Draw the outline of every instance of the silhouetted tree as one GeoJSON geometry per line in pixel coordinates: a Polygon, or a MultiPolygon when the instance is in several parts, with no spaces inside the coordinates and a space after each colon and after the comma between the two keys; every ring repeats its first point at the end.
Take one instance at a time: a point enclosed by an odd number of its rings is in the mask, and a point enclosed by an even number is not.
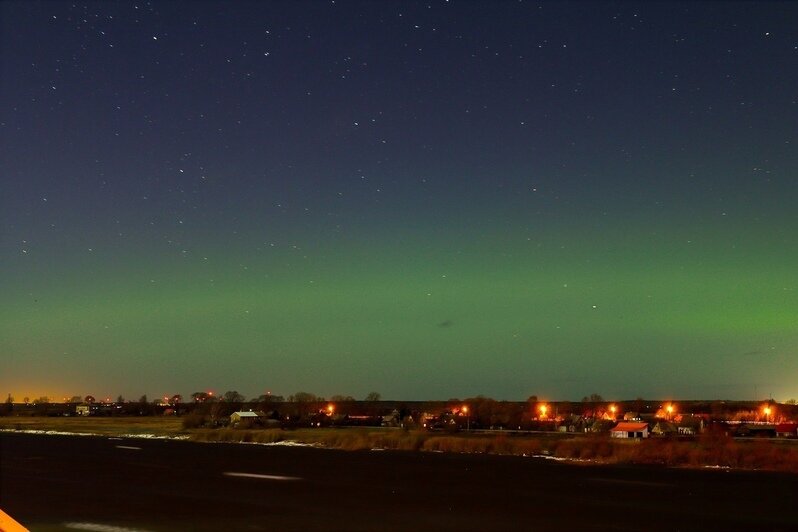
{"type": "Polygon", "coordinates": [[[301,392],[296,392],[293,396],[289,397],[289,401],[293,402],[302,403],[309,403],[318,402],[323,400],[314,394],[307,392],[303,392],[299,391],[301,392]]]}
{"type": "Polygon", "coordinates": [[[150,402],[146,394],[139,398],[136,410],[139,415],[153,415],[156,410],[154,406],[159,401],[150,402]]]}
{"type": "Polygon", "coordinates": [[[595,417],[597,414],[596,410],[600,403],[605,402],[602,396],[596,393],[592,393],[590,396],[586,396],[582,398],[583,408],[583,415],[586,417],[595,417]]]}
{"type": "Polygon", "coordinates": [[[357,400],[353,397],[348,395],[333,395],[330,399],[330,401],[335,402],[353,402],[357,400]]]}
{"type": "Polygon", "coordinates": [[[195,403],[203,403],[207,402],[210,397],[209,393],[205,392],[195,392],[191,394],[192,400],[195,403]]]}
{"type": "Polygon", "coordinates": [[[309,392],[301,392],[297,392],[288,398],[289,403],[293,403],[293,414],[301,418],[306,418],[312,410],[317,410],[323,399],[309,392]]]}
{"type": "Polygon", "coordinates": [[[635,412],[640,413],[645,409],[645,400],[641,397],[637,397],[634,402],[633,404],[633,408],[635,412]]]}
{"type": "Polygon", "coordinates": [[[13,410],[13,404],[14,400],[9,392],[2,408],[0,411],[0,415],[10,415],[13,410]]]}
{"type": "Polygon", "coordinates": [[[378,392],[369,392],[365,398],[365,401],[370,402],[379,402],[381,399],[381,394],[378,392]]]}
{"type": "Polygon", "coordinates": [[[280,395],[267,394],[263,394],[257,398],[257,402],[265,404],[277,403],[281,403],[285,401],[284,397],[280,395]]]}
{"type": "Polygon", "coordinates": [[[222,401],[229,403],[242,403],[245,401],[245,397],[237,391],[228,391],[223,394],[222,401]]]}

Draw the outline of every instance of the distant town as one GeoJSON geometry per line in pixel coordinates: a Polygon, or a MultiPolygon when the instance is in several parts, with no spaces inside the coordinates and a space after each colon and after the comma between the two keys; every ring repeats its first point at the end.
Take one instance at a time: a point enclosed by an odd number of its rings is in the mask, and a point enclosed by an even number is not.
{"type": "Polygon", "coordinates": [[[580,401],[544,401],[533,395],[525,401],[501,401],[482,396],[442,401],[405,401],[385,400],[375,391],[361,400],[341,395],[324,398],[304,391],[286,397],[269,393],[248,399],[235,390],[216,395],[210,392],[196,392],[186,399],[179,394],[151,399],[145,395],[133,401],[120,397],[73,396],[57,402],[45,397],[17,401],[9,394],[0,408],[0,416],[37,417],[108,417],[165,416],[180,417],[184,429],[226,427],[239,429],[325,427],[388,427],[447,432],[490,432],[495,431],[594,434],[607,433],[613,438],[640,439],[655,437],[691,438],[710,431],[740,438],[798,438],[798,407],[795,400],[779,403],[773,400],[759,401],[697,400],[673,401],[634,400],[608,401],[598,394],[587,395],[580,401]]]}

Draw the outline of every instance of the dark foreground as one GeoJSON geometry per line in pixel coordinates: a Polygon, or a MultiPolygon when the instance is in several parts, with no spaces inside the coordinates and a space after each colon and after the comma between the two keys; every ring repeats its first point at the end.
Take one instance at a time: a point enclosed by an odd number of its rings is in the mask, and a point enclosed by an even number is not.
{"type": "Polygon", "coordinates": [[[98,437],[42,436],[0,433],[0,508],[33,530],[112,530],[112,526],[140,530],[210,531],[281,530],[785,530],[798,530],[798,476],[787,474],[570,465],[536,458],[399,452],[355,452],[232,444],[211,444],[98,437]],[[258,478],[228,473],[266,475],[258,478]]]}

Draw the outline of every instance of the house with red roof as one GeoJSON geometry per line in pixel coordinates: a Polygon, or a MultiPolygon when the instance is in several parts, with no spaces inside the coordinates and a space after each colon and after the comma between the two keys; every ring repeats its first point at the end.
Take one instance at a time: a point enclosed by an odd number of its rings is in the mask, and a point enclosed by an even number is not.
{"type": "Polygon", "coordinates": [[[643,422],[630,422],[624,421],[618,423],[610,432],[612,438],[635,439],[638,438],[648,438],[650,433],[648,424],[643,422]]]}

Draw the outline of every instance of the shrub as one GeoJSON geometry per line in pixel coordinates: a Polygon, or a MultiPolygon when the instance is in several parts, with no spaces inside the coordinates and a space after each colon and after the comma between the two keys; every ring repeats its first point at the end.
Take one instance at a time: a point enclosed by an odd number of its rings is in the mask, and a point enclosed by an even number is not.
{"type": "Polygon", "coordinates": [[[182,429],[193,429],[198,428],[204,426],[207,420],[207,416],[199,411],[193,411],[187,415],[182,417],[182,429]]]}

